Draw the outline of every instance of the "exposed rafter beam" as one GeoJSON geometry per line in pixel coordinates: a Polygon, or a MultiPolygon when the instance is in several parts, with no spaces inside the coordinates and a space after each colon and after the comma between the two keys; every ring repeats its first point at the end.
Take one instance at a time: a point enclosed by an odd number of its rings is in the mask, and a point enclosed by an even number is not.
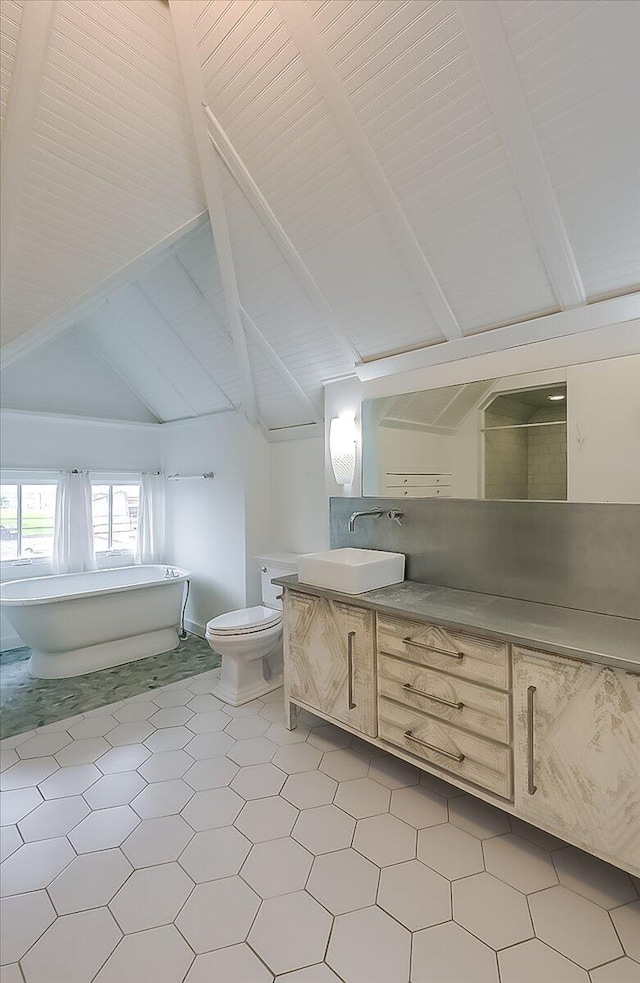
{"type": "Polygon", "coordinates": [[[1,348],[0,365],[4,368],[36,349],[87,315],[104,301],[109,294],[141,276],[183,245],[185,237],[201,228],[208,221],[208,215],[205,211],[183,226],[70,303],[35,325],[19,337],[1,348]]]}
{"type": "Polygon", "coordinates": [[[3,135],[0,202],[1,277],[3,285],[10,253],[11,241],[33,128],[41,82],[55,10],[55,0],[41,0],[24,4],[17,45],[14,69],[11,82],[3,135]]]}
{"type": "Polygon", "coordinates": [[[429,262],[378,160],[337,75],[328,53],[312,22],[305,5],[301,0],[276,0],[276,5],[300,52],[301,57],[333,115],[333,119],[359,167],[368,187],[396,241],[414,282],[443,336],[448,340],[460,338],[462,333],[454,314],[429,262]]]}
{"type": "Polygon", "coordinates": [[[349,359],[359,361],[361,357],[298,251],[268,203],[254,179],[209,106],[205,106],[205,113],[209,123],[209,136],[213,146],[249,202],[251,204],[285,260],[300,283],[309,299],[322,318],[325,325],[344,349],[349,359]]]}
{"type": "Polygon", "coordinates": [[[456,0],[456,4],[494,115],[508,155],[549,276],[560,305],[565,309],[587,304],[586,293],[541,150],[501,18],[495,0],[456,0]]]}
{"type": "Polygon", "coordinates": [[[638,319],[637,338],[637,349],[640,353],[640,292],[614,298],[580,308],[576,308],[479,333],[446,345],[438,345],[368,361],[356,367],[357,376],[362,381],[381,378],[399,373],[443,364],[479,355],[501,352],[507,349],[534,344],[611,326],[638,319]]]}
{"type": "Polygon", "coordinates": [[[250,423],[255,426],[258,421],[257,405],[246,340],[241,318],[238,288],[216,154],[211,148],[203,111],[205,96],[201,70],[199,64],[191,16],[191,4],[180,0],[168,0],[176,42],[178,58],[183,78],[215,244],[217,257],[241,382],[244,410],[250,423]]]}

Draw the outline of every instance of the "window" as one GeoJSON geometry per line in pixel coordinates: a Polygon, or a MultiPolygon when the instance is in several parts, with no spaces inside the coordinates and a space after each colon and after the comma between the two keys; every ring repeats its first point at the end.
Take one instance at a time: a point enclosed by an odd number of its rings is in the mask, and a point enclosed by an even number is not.
{"type": "Polygon", "coordinates": [[[102,483],[92,485],[93,528],[94,538],[94,548],[97,553],[109,550],[125,550],[134,552],[136,547],[139,500],[139,485],[135,483],[102,483]]]}
{"type": "Polygon", "coordinates": [[[24,484],[20,483],[9,483],[0,485],[0,560],[11,560],[51,556],[53,549],[53,534],[57,485],[41,483],[24,484]]]}

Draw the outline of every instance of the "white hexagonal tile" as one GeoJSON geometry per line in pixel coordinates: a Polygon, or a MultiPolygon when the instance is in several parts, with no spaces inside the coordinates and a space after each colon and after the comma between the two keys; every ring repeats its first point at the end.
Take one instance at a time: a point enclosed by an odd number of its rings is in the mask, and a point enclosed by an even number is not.
{"type": "Polygon", "coordinates": [[[192,694],[199,695],[207,695],[211,694],[216,685],[219,683],[220,675],[220,669],[212,671],[216,674],[214,675],[209,671],[198,675],[189,682],[188,689],[192,694]]]}
{"type": "Polygon", "coordinates": [[[269,722],[260,716],[234,717],[225,728],[226,733],[238,740],[265,736],[264,735],[269,728],[269,722]]]}
{"type": "Polygon", "coordinates": [[[345,849],[320,856],[315,858],[307,886],[308,892],[333,914],[337,915],[375,904],[380,872],[376,866],[352,849],[345,849]]]}
{"type": "Polygon", "coordinates": [[[233,747],[227,752],[227,756],[241,766],[246,766],[256,764],[269,762],[274,756],[277,749],[276,745],[266,739],[261,737],[256,738],[242,739],[237,741],[233,747]]]}
{"type": "Polygon", "coordinates": [[[553,852],[553,859],[560,883],[569,889],[597,904],[609,909],[637,900],[637,893],[629,875],[623,871],[573,846],[568,846],[553,852]]]}
{"type": "Polygon", "coordinates": [[[99,716],[112,715],[118,710],[125,706],[125,701],[121,700],[108,704],[102,705],[84,713],[85,718],[91,719],[99,716]]]}
{"type": "Polygon", "coordinates": [[[291,775],[287,778],[280,795],[300,809],[308,809],[331,803],[339,784],[333,779],[319,771],[313,771],[291,775]]]}
{"type": "Polygon", "coordinates": [[[560,885],[531,895],[529,903],[537,937],[585,969],[591,969],[622,956],[623,952],[607,911],[560,885]]]}
{"type": "Polygon", "coordinates": [[[30,730],[2,739],[0,746],[3,749],[15,749],[21,744],[28,740],[36,734],[35,728],[30,730]]]}
{"type": "Polygon", "coordinates": [[[368,759],[349,748],[325,752],[319,766],[319,770],[340,782],[361,778],[367,775],[370,763],[368,759]]]}
{"type": "Polygon", "coordinates": [[[1,792],[0,825],[5,826],[14,825],[28,815],[39,805],[44,801],[37,788],[23,788],[1,792]]]}
{"type": "Polygon", "coordinates": [[[306,741],[310,733],[310,729],[302,724],[298,724],[293,730],[288,730],[282,722],[272,722],[266,732],[265,736],[274,743],[280,746],[286,746],[298,743],[302,743],[306,741]]]}
{"type": "Polygon", "coordinates": [[[56,918],[56,913],[45,890],[3,899],[0,905],[0,921],[2,928],[0,935],[0,962],[2,966],[2,977],[4,981],[5,964],[19,961],[56,918]]]}
{"type": "Polygon", "coordinates": [[[239,767],[225,757],[203,759],[195,762],[185,774],[184,779],[194,790],[199,791],[226,786],[230,784],[239,771],[239,767]]]}
{"type": "Polygon", "coordinates": [[[317,855],[350,847],[356,825],[354,819],[332,804],[302,811],[292,831],[292,836],[312,853],[317,855]]]}
{"type": "Polygon", "coordinates": [[[276,977],[276,983],[342,983],[338,976],[330,969],[326,963],[319,963],[312,966],[276,977]]]}
{"type": "Polygon", "coordinates": [[[27,759],[40,757],[53,756],[72,741],[71,736],[64,730],[49,734],[43,734],[39,733],[25,742],[19,745],[17,750],[18,756],[22,759],[27,759]]]}
{"type": "Polygon", "coordinates": [[[388,754],[386,754],[371,761],[369,769],[369,777],[392,790],[419,784],[420,778],[420,773],[418,769],[404,761],[388,754]]]}
{"type": "Polygon", "coordinates": [[[379,908],[374,906],[338,916],[335,921],[327,954],[327,962],[340,976],[352,983],[405,983],[409,981],[411,934],[379,908]]]}
{"type": "Polygon", "coordinates": [[[474,836],[482,839],[511,832],[510,817],[499,809],[472,795],[464,795],[453,798],[449,803],[449,816],[450,822],[474,836]]]}
{"type": "Polygon", "coordinates": [[[81,822],[69,835],[69,839],[77,853],[85,853],[112,848],[120,845],[138,824],[140,820],[138,815],[133,811],[129,805],[124,805],[106,809],[94,811],[81,822]]]}
{"type": "Polygon", "coordinates": [[[251,848],[251,842],[234,827],[222,827],[197,833],[190,842],[178,861],[196,883],[229,877],[239,872],[251,848]]]}
{"type": "Polygon", "coordinates": [[[352,735],[338,727],[332,724],[323,724],[308,732],[308,743],[324,752],[329,752],[334,750],[350,748],[352,740],[352,735]]]}
{"type": "Polygon", "coordinates": [[[412,932],[449,920],[451,916],[450,882],[420,862],[415,860],[384,868],[381,872],[377,904],[412,932]]]}
{"type": "Polygon", "coordinates": [[[225,733],[221,731],[200,734],[194,736],[190,731],[191,739],[184,749],[196,760],[200,760],[213,757],[223,756],[235,745],[235,740],[225,733]]]}
{"type": "Polygon", "coordinates": [[[415,785],[396,789],[391,794],[390,813],[417,829],[425,828],[447,822],[448,818],[447,800],[423,785],[415,785]]]}
{"type": "Polygon", "coordinates": [[[361,819],[389,812],[391,793],[386,787],[368,778],[360,778],[340,783],[334,801],[336,805],[355,818],[361,819]]]}
{"type": "Polygon", "coordinates": [[[71,861],[76,856],[65,836],[26,844],[20,848],[5,861],[0,869],[0,892],[3,897],[46,888],[51,882],[71,861]]]}
{"type": "Polygon", "coordinates": [[[133,799],[131,806],[142,819],[146,819],[179,814],[194,794],[194,790],[183,781],[178,779],[150,784],[133,799]]]}
{"type": "Polygon", "coordinates": [[[194,883],[178,863],[172,862],[135,871],[112,899],[109,907],[124,933],[134,933],[172,923],[194,888],[194,883]]]}
{"type": "Polygon", "coordinates": [[[17,825],[0,826],[0,863],[10,856],[23,844],[23,840],[18,830],[17,825]]]}
{"type": "Polygon", "coordinates": [[[22,962],[22,967],[27,983],[52,983],[57,980],[66,983],[89,983],[121,939],[121,933],[111,915],[105,907],[58,918],[25,956],[22,962]]]}
{"type": "Polygon", "coordinates": [[[626,954],[640,964],[640,901],[636,901],[613,910],[610,913],[617,932],[626,954]]]}
{"type": "Polygon", "coordinates": [[[246,799],[255,799],[277,795],[280,791],[286,778],[284,773],[271,764],[267,763],[248,766],[241,769],[231,783],[231,787],[246,799]]]}
{"type": "Polygon", "coordinates": [[[224,730],[226,726],[232,718],[221,710],[214,710],[194,714],[187,723],[188,728],[196,734],[207,733],[224,730]]]}
{"type": "Polygon", "coordinates": [[[171,685],[171,686],[155,691],[152,696],[153,703],[160,708],[171,708],[185,706],[189,702],[193,695],[189,689],[185,686],[177,685],[179,686],[171,685]]]}
{"type": "Polygon", "coordinates": [[[284,724],[285,718],[285,709],[283,703],[272,703],[264,706],[259,715],[271,723],[277,723],[284,724]]]}
{"type": "Polygon", "coordinates": [[[0,777],[0,788],[4,792],[19,789],[28,788],[41,783],[59,771],[60,767],[56,759],[51,756],[22,760],[4,771],[0,777]]]}
{"type": "Polygon", "coordinates": [[[257,716],[264,705],[261,699],[255,699],[254,700],[236,707],[229,705],[224,705],[225,712],[232,717],[257,716]]]}
{"type": "Polygon", "coordinates": [[[275,974],[288,972],[321,961],[324,957],[333,918],[304,890],[267,900],[263,903],[249,934],[248,942],[260,957],[275,974]]]}
{"type": "Polygon", "coordinates": [[[0,773],[4,772],[10,767],[20,761],[16,750],[11,748],[4,749],[0,749],[0,773]]]}
{"type": "Polygon", "coordinates": [[[279,747],[273,760],[274,764],[289,775],[303,772],[314,771],[319,766],[323,753],[306,742],[302,742],[279,747]]]}
{"type": "Polygon", "coordinates": [[[423,829],[418,832],[417,856],[419,860],[450,880],[469,876],[484,870],[484,863],[481,840],[448,823],[423,829]]]}
{"type": "Polygon", "coordinates": [[[495,952],[455,923],[451,921],[416,933],[413,937],[412,968],[411,975],[412,983],[441,983],[499,983],[498,969],[495,952]]]}
{"type": "Polygon", "coordinates": [[[588,973],[537,939],[533,939],[505,949],[497,955],[502,983],[539,983],[544,980],[554,983],[589,983],[588,973]]]}
{"type": "Polygon", "coordinates": [[[180,813],[183,817],[195,831],[202,831],[232,825],[244,804],[244,799],[228,787],[198,791],[180,813]]]}
{"type": "Polygon", "coordinates": [[[61,751],[57,752],[56,757],[61,766],[67,766],[84,764],[94,762],[103,754],[109,750],[110,746],[103,737],[97,737],[93,738],[78,739],[64,747],[61,751]]]}
{"type": "Polygon", "coordinates": [[[49,893],[59,915],[63,915],[104,906],[108,904],[132,872],[132,868],[120,850],[112,849],[90,854],[86,854],[75,858],[69,865],[52,883],[49,888],[49,893]]]}
{"type": "Polygon", "coordinates": [[[244,942],[260,905],[260,898],[239,876],[212,881],[196,886],[176,920],[176,925],[194,951],[198,954],[244,942]]]}
{"type": "Polygon", "coordinates": [[[138,868],[176,861],[195,833],[181,816],[169,816],[142,821],[122,845],[123,851],[133,866],[138,868]]]}
{"type": "Polygon", "coordinates": [[[534,935],[526,899],[520,892],[487,873],[481,873],[454,882],[452,889],[453,897],[453,916],[455,921],[481,940],[495,949],[500,949],[526,940],[534,935]]]}
{"type": "Polygon", "coordinates": [[[90,718],[85,718],[69,727],[68,732],[74,740],[94,738],[95,737],[103,737],[118,724],[118,720],[110,715],[106,715],[98,717],[90,718]]]}
{"type": "Polygon", "coordinates": [[[186,973],[194,958],[193,953],[174,926],[165,926],[151,929],[123,938],[96,977],[94,983],[137,983],[142,979],[152,980],[156,983],[175,983],[183,980],[186,973]]]}
{"type": "Polygon", "coordinates": [[[73,796],[67,798],[45,801],[18,824],[22,838],[26,842],[63,836],[70,832],[91,811],[82,796],[73,796]]]}
{"type": "Polygon", "coordinates": [[[257,799],[247,802],[235,822],[235,826],[245,834],[251,842],[256,843],[289,835],[298,816],[298,810],[280,796],[275,796],[262,799],[257,799]]]}
{"type": "Polygon", "coordinates": [[[84,793],[84,798],[92,809],[101,809],[130,803],[141,790],[146,787],[146,781],[135,771],[126,771],[106,775],[102,777],[84,793]]]}
{"type": "Polygon", "coordinates": [[[190,720],[193,715],[193,711],[184,706],[178,706],[159,709],[149,718],[149,723],[156,728],[171,728],[184,725],[190,720]]]}
{"type": "Polygon", "coordinates": [[[537,846],[545,850],[550,851],[555,850],[567,845],[564,841],[514,816],[510,816],[510,821],[513,832],[537,846]]]}
{"type": "Polygon", "coordinates": [[[180,779],[193,766],[193,759],[183,750],[179,749],[171,751],[159,752],[154,754],[142,764],[138,770],[146,781],[152,783],[180,779]]]}
{"type": "Polygon", "coordinates": [[[128,723],[148,720],[152,715],[158,711],[158,706],[148,698],[142,702],[141,700],[126,703],[125,706],[115,712],[113,716],[120,723],[128,723]]]}
{"type": "Polygon", "coordinates": [[[134,745],[114,748],[103,755],[96,763],[101,772],[105,775],[131,771],[135,770],[151,756],[151,751],[142,744],[136,744],[134,745]]]}
{"type": "MultiPolygon", "coordinates": [[[[206,712],[218,709],[222,709],[224,705],[219,699],[210,693],[195,695],[187,704],[188,708],[195,712],[206,712]]],[[[188,690],[193,691],[191,685],[188,690]]]]}
{"type": "Polygon", "coordinates": [[[391,864],[395,864],[416,858],[416,830],[389,814],[358,820],[353,843],[355,849],[381,867],[391,864]]]}
{"type": "Polygon", "coordinates": [[[183,749],[193,738],[192,732],[183,726],[177,726],[173,727],[165,727],[155,732],[144,741],[146,747],[153,752],[162,752],[183,749]]]}
{"type": "Polygon", "coordinates": [[[152,734],[154,730],[154,726],[145,720],[120,724],[112,730],[106,736],[106,740],[114,747],[139,744],[152,734]]]}
{"type": "Polygon", "coordinates": [[[313,858],[305,849],[289,837],[268,841],[254,845],[241,871],[242,878],[264,899],[304,889],[313,858]]]}
{"type": "Polygon", "coordinates": [[[79,765],[61,768],[42,782],[39,786],[40,791],[45,799],[52,799],[81,794],[89,788],[101,777],[101,773],[94,764],[79,765]]]}
{"type": "Polygon", "coordinates": [[[215,980],[242,983],[272,983],[274,977],[259,960],[246,944],[239,944],[197,956],[187,975],[185,983],[211,983],[215,980]]]}
{"type": "Polygon", "coordinates": [[[549,853],[513,833],[485,839],[483,845],[486,869],[500,879],[526,894],[552,886],[557,883],[556,873],[549,853]]]}

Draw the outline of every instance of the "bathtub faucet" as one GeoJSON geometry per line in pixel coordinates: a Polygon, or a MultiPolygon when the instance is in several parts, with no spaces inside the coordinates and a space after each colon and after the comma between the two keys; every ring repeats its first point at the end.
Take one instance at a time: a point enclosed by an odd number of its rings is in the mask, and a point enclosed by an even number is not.
{"type": "Polygon", "coordinates": [[[180,577],[180,573],[172,567],[167,566],[165,572],[165,578],[173,579],[180,577]]]}

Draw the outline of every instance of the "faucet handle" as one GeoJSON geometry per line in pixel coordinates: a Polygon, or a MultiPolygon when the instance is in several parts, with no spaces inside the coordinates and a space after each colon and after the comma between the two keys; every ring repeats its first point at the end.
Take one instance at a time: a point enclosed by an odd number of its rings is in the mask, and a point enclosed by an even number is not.
{"type": "Polygon", "coordinates": [[[398,509],[394,509],[387,512],[387,517],[391,520],[397,521],[398,525],[402,526],[403,524],[404,513],[398,509]]]}

